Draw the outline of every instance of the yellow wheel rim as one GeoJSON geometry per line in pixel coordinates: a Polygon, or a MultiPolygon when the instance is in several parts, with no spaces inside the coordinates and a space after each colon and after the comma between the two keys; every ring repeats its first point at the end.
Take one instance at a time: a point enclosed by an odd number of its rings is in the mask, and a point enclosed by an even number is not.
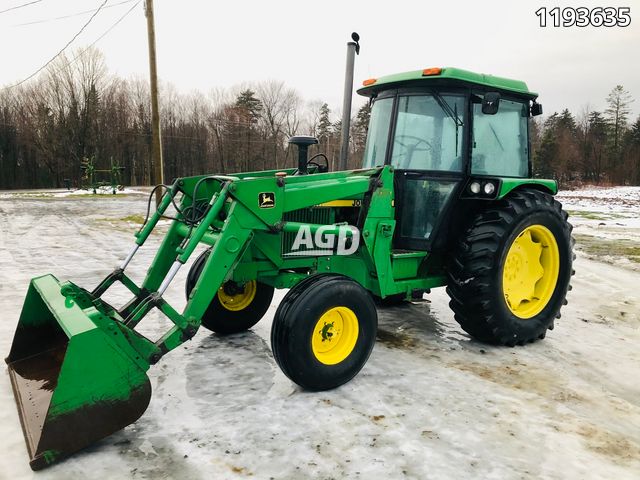
{"type": "Polygon", "coordinates": [[[224,291],[224,286],[219,289],[217,294],[220,302],[225,309],[232,311],[239,311],[245,309],[251,304],[255,297],[257,288],[255,280],[245,283],[243,291],[237,294],[231,295],[224,291]]]}
{"type": "Polygon", "coordinates": [[[560,264],[560,256],[557,241],[549,229],[541,225],[531,225],[523,230],[512,243],[506,256],[503,269],[503,292],[507,306],[514,315],[522,319],[529,319],[540,313],[551,299],[558,279],[560,264]]]}
{"type": "Polygon", "coordinates": [[[321,316],[314,328],[312,338],[312,347],[313,353],[317,360],[326,365],[334,365],[339,363],[346,359],[352,352],[356,344],[358,338],[359,330],[358,320],[356,314],[350,309],[344,306],[340,306],[329,309],[321,316]]]}

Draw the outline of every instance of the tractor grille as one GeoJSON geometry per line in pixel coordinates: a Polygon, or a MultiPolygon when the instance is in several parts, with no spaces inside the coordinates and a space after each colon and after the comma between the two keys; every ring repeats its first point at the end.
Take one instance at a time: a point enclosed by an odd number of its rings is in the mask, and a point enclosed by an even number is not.
{"type": "MultiPolygon", "coordinates": [[[[288,212],[284,214],[284,221],[296,222],[312,224],[333,224],[335,221],[335,216],[334,209],[329,207],[312,207],[288,212]]],[[[281,243],[281,253],[283,254],[291,252],[291,248],[295,240],[297,234],[292,232],[283,232],[281,243]]],[[[297,251],[302,252],[308,249],[303,246],[297,251]]]]}

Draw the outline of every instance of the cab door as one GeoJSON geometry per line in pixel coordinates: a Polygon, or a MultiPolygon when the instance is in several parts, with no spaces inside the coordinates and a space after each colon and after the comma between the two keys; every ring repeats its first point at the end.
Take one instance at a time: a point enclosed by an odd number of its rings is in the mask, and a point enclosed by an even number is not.
{"type": "Polygon", "coordinates": [[[441,228],[452,203],[463,181],[467,158],[466,137],[467,97],[464,93],[406,92],[399,91],[396,98],[388,152],[388,164],[395,166],[395,185],[396,227],[393,246],[398,249],[419,250],[430,250],[434,240],[441,228]]]}

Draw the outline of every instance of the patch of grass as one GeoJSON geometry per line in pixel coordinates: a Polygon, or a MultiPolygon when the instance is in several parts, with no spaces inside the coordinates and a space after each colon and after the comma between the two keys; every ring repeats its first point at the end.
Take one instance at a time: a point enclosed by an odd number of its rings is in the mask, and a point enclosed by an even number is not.
{"type": "Polygon", "coordinates": [[[120,222],[140,224],[144,223],[144,216],[138,214],[134,214],[119,218],[106,218],[98,219],[98,221],[105,222],[115,223],[120,222]]]}
{"type": "Polygon", "coordinates": [[[11,197],[19,199],[50,199],[55,198],[53,194],[45,193],[26,193],[22,192],[24,193],[13,193],[9,194],[11,197]]]}
{"type": "Polygon", "coordinates": [[[142,224],[144,221],[144,216],[143,216],[139,214],[134,214],[124,217],[122,217],[121,220],[126,222],[142,224]]]}
{"type": "Polygon", "coordinates": [[[89,198],[95,199],[116,198],[129,197],[133,196],[132,194],[120,193],[115,194],[107,193],[99,193],[95,194],[89,193],[85,193],[81,194],[75,194],[64,197],[65,199],[82,198],[80,199],[89,198]]]}
{"type": "Polygon", "coordinates": [[[631,240],[619,239],[607,239],[590,235],[580,234],[574,234],[577,249],[583,251],[587,254],[594,257],[601,257],[605,256],[614,257],[622,257],[636,263],[640,263],[640,244],[631,240]]]}

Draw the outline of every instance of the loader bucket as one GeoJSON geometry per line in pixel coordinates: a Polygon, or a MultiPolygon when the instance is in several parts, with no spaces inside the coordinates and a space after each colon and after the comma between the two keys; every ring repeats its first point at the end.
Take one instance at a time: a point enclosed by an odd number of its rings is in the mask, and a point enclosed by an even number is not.
{"type": "Polygon", "coordinates": [[[32,280],[24,304],[7,363],[32,469],[38,470],[136,421],[146,411],[151,395],[151,387],[145,371],[149,365],[135,356],[115,321],[93,306],[82,308],[75,302],[61,293],[61,286],[55,277],[47,275],[32,280]]]}

